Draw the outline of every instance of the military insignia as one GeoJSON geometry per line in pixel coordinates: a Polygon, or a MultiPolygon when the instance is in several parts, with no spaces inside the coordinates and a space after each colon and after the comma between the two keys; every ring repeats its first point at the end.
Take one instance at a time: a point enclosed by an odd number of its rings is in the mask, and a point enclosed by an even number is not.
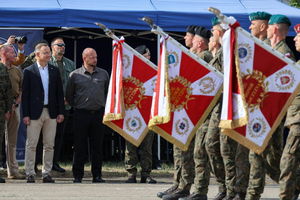
{"type": "Polygon", "coordinates": [[[250,45],[246,43],[240,43],[238,49],[238,53],[240,61],[240,63],[245,63],[249,61],[252,56],[252,53],[250,45]]]}
{"type": "Polygon", "coordinates": [[[142,122],[140,118],[135,116],[136,117],[130,118],[129,117],[126,121],[126,125],[125,125],[127,129],[131,132],[136,132],[140,130],[142,126],[142,122]]]}
{"type": "Polygon", "coordinates": [[[141,101],[144,99],[145,89],[143,86],[143,84],[141,81],[134,77],[129,77],[124,79],[123,80],[123,85],[124,91],[123,96],[124,94],[124,100],[125,108],[126,110],[130,109],[132,110],[136,108],[137,107],[141,108],[141,101]]]}
{"type": "Polygon", "coordinates": [[[294,86],[295,81],[295,77],[294,73],[290,70],[283,70],[276,73],[275,80],[275,86],[280,90],[288,90],[294,86]]]}
{"type": "Polygon", "coordinates": [[[242,78],[244,89],[245,98],[248,105],[249,111],[253,113],[254,109],[259,108],[264,99],[265,99],[268,88],[269,83],[267,82],[265,83],[266,76],[261,72],[257,70],[254,70],[251,74],[250,70],[246,70],[249,74],[246,75],[242,74],[242,78]]]}
{"type": "Polygon", "coordinates": [[[174,51],[170,51],[169,53],[168,51],[168,63],[169,65],[173,65],[174,67],[178,64],[179,60],[178,54],[174,51]]]}
{"type": "Polygon", "coordinates": [[[190,87],[191,83],[186,79],[180,76],[176,76],[175,78],[172,78],[169,84],[170,86],[171,98],[170,103],[171,101],[171,111],[173,112],[177,110],[179,111],[180,110],[184,108],[188,109],[187,108],[187,105],[188,101],[192,99],[190,96],[192,95],[192,88],[190,87]]]}
{"type": "Polygon", "coordinates": [[[215,90],[215,83],[213,79],[214,78],[208,77],[206,77],[202,79],[199,82],[199,84],[201,93],[205,94],[209,94],[215,90]]]}
{"type": "Polygon", "coordinates": [[[189,128],[189,123],[187,118],[183,118],[178,120],[177,120],[175,124],[176,129],[176,133],[180,135],[182,135],[186,134],[189,130],[190,126],[189,128]]]}
{"type": "Polygon", "coordinates": [[[266,122],[261,118],[258,118],[254,119],[250,122],[248,126],[249,132],[250,137],[254,138],[258,138],[262,136],[266,131],[266,122]]]}
{"type": "Polygon", "coordinates": [[[126,69],[131,65],[130,58],[128,55],[124,54],[123,55],[122,59],[123,65],[123,67],[126,69]]]}

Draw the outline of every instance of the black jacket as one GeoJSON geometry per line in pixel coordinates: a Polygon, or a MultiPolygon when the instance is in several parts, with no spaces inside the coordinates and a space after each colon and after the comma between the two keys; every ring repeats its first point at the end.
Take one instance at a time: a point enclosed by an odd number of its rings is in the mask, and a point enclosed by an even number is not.
{"type": "MultiPolygon", "coordinates": [[[[38,67],[37,63],[35,63],[24,70],[24,74],[22,88],[22,101],[23,117],[30,117],[30,119],[35,120],[39,119],[41,115],[44,105],[44,91],[41,78],[38,67]]],[[[64,99],[62,82],[58,68],[57,68],[49,64],[48,65],[49,78],[48,107],[49,114],[52,119],[56,118],[60,114],[64,114],[64,99]]]]}

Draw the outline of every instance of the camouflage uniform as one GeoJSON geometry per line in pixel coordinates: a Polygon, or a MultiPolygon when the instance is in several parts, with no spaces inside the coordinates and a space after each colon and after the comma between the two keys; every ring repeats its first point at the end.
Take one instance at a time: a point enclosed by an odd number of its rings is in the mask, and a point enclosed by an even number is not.
{"type": "MultiPolygon", "coordinates": [[[[248,186],[246,199],[251,200],[260,199],[260,197],[263,192],[265,184],[265,174],[267,173],[274,181],[278,182],[280,173],[280,168],[279,168],[283,145],[283,139],[282,135],[283,135],[284,124],[282,122],[274,133],[268,145],[263,153],[259,155],[251,151],[249,156],[250,164],[251,162],[250,175],[249,186],[248,186]]],[[[289,55],[290,59],[294,59],[294,56],[292,52],[289,48],[284,40],[280,41],[274,49],[278,51],[284,55],[289,55]]],[[[287,120],[288,121],[290,117],[288,115],[287,120]]]]}
{"type": "MultiPolygon", "coordinates": [[[[187,151],[183,151],[179,150],[178,152],[181,152],[180,165],[181,165],[180,169],[181,173],[181,177],[176,179],[180,181],[178,188],[180,189],[187,190],[189,191],[194,181],[195,173],[195,165],[193,157],[194,147],[195,139],[193,139],[190,144],[187,151]]],[[[208,63],[213,57],[211,53],[207,50],[205,50],[197,54],[198,56],[206,62],[208,63]]]]}
{"type": "MultiPolygon", "coordinates": [[[[298,94],[292,103],[292,104],[288,109],[285,125],[290,127],[290,129],[286,144],[280,161],[280,169],[281,171],[279,183],[280,183],[280,200],[289,200],[293,197],[295,189],[300,190],[299,174],[296,174],[296,171],[299,170],[300,158],[300,94],[298,94]]],[[[296,63],[300,65],[300,60],[296,63]]]]}
{"type": "Polygon", "coordinates": [[[194,193],[197,193],[203,195],[207,195],[208,191],[209,182],[210,176],[210,169],[208,157],[205,147],[205,137],[207,132],[210,116],[208,116],[204,123],[201,126],[197,131],[195,138],[194,156],[195,168],[194,189],[194,193]]]}
{"type": "Polygon", "coordinates": [[[34,63],[36,62],[35,55],[35,53],[33,52],[28,56],[27,56],[25,60],[20,66],[23,70],[24,69],[29,66],[30,66],[34,63]]]}
{"type": "MultiPolygon", "coordinates": [[[[2,149],[3,140],[5,131],[5,119],[4,117],[5,113],[6,113],[11,110],[13,103],[13,93],[10,79],[9,78],[9,74],[8,74],[6,66],[2,63],[0,63],[0,149],[2,149]]],[[[2,154],[0,154],[0,158],[2,161],[2,154]]]]}
{"type": "Polygon", "coordinates": [[[137,173],[137,167],[136,167],[139,161],[140,161],[141,169],[141,176],[146,177],[150,176],[150,175],[152,168],[152,147],[154,135],[153,131],[149,131],[139,147],[134,146],[134,145],[127,141],[126,141],[125,162],[125,167],[128,173],[129,177],[136,177],[137,173]],[[139,158],[140,155],[140,160],[139,158]]]}

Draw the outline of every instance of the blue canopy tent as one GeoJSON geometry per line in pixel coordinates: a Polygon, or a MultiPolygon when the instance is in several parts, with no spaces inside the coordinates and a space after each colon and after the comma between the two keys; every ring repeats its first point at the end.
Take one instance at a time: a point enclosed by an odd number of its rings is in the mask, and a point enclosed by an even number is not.
{"type": "MultiPolygon", "coordinates": [[[[266,11],[272,14],[283,14],[288,16],[291,20],[293,25],[300,22],[300,9],[291,7],[277,0],[264,0],[263,2],[259,0],[231,0],[229,1],[217,0],[126,0],[45,0],[41,1],[37,0],[30,0],[26,1],[20,0],[10,1],[4,0],[0,0],[0,12],[1,16],[0,21],[0,27],[67,27],[90,28],[96,28],[94,22],[98,21],[113,29],[126,29],[149,30],[149,27],[143,22],[137,19],[147,15],[152,18],[156,24],[160,26],[167,31],[175,31],[184,32],[186,25],[195,24],[210,27],[210,19],[214,16],[206,8],[213,7],[220,9],[224,14],[233,16],[237,18],[243,28],[247,29],[249,25],[248,14],[257,11],[266,11]]],[[[290,35],[294,35],[291,29],[290,35]]]]}

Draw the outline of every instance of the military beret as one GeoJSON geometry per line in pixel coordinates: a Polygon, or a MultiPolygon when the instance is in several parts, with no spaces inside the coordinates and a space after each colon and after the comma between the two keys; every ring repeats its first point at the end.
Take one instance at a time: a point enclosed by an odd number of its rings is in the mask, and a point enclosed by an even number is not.
{"type": "Polygon", "coordinates": [[[200,25],[197,29],[195,34],[202,37],[206,39],[209,39],[211,36],[211,31],[206,29],[207,28],[205,28],[201,26],[200,25]]]}
{"type": "Polygon", "coordinates": [[[194,35],[196,30],[198,26],[192,25],[191,25],[187,27],[186,32],[190,33],[194,35]]]}
{"type": "Polygon", "coordinates": [[[278,15],[272,15],[269,20],[268,24],[272,25],[275,24],[281,24],[279,23],[287,24],[289,27],[291,24],[291,23],[288,17],[284,16],[286,15],[276,14],[278,15]]]}
{"type": "Polygon", "coordinates": [[[220,18],[214,17],[211,19],[212,26],[214,26],[222,23],[221,22],[219,19],[220,18]]]}
{"type": "Polygon", "coordinates": [[[145,46],[147,45],[141,45],[135,48],[135,50],[141,54],[143,55],[144,54],[148,52],[150,50],[145,46]]]}
{"type": "Polygon", "coordinates": [[[294,29],[297,35],[298,34],[300,33],[300,24],[298,24],[294,26],[294,29]]]}
{"type": "Polygon", "coordinates": [[[250,21],[257,20],[269,20],[271,16],[272,15],[266,12],[261,12],[260,11],[256,12],[250,13],[249,18],[250,21]]]}

